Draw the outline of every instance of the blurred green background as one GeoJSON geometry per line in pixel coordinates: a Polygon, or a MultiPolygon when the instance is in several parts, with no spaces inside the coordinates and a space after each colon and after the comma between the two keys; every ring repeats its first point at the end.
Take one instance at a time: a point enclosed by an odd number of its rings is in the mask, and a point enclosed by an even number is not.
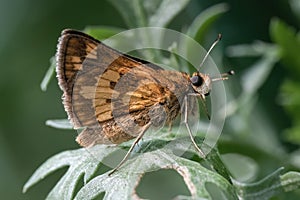
{"type": "MultiPolygon", "coordinates": [[[[22,186],[38,166],[51,156],[64,150],[79,148],[75,141],[76,132],[59,130],[45,126],[45,121],[49,119],[66,117],[61,101],[61,92],[55,80],[51,82],[46,93],[40,90],[40,83],[49,65],[49,58],[55,54],[57,41],[61,31],[66,28],[83,29],[88,25],[105,25],[126,28],[125,24],[117,10],[107,1],[98,1],[92,0],[87,2],[67,0],[63,1],[55,0],[49,1],[27,0],[0,0],[0,58],[1,62],[0,83],[0,93],[1,97],[0,110],[0,189],[1,199],[44,199],[64,170],[62,170],[49,177],[29,190],[26,194],[22,194],[22,186]]],[[[233,66],[237,74],[246,69],[255,60],[251,58],[226,58],[226,47],[233,45],[251,43],[256,40],[270,41],[269,26],[271,18],[277,16],[298,31],[300,25],[288,1],[284,0],[256,0],[248,1],[230,0],[226,1],[208,0],[192,0],[189,4],[171,23],[169,27],[178,30],[188,26],[201,11],[210,6],[223,2],[228,3],[230,9],[213,25],[212,30],[216,33],[222,33],[223,37],[221,46],[225,55],[226,65],[233,66]]],[[[292,119],[278,102],[279,91],[284,79],[291,74],[282,64],[277,64],[264,84],[258,91],[258,101],[263,109],[264,118],[270,119],[272,127],[281,144],[288,152],[297,148],[297,144],[292,144],[284,138],[283,132],[292,125],[292,119]]],[[[240,86],[235,84],[239,84],[240,75],[237,75],[231,89],[233,94],[238,95],[240,86]]],[[[176,186],[172,186],[172,180],[164,184],[165,189],[171,191],[177,191],[176,186]]],[[[283,164],[274,162],[269,171],[265,170],[268,174],[283,164]]],[[[225,152],[231,151],[224,145],[225,152]]],[[[182,181],[181,186],[185,187],[182,181]]]]}

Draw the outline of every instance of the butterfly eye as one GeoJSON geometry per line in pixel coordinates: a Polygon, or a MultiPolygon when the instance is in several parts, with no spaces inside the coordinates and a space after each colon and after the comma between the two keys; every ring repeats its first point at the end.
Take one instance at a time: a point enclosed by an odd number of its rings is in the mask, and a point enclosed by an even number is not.
{"type": "Polygon", "coordinates": [[[202,77],[201,77],[197,75],[196,76],[192,76],[190,79],[193,85],[196,86],[201,86],[203,82],[203,81],[202,77]]]}

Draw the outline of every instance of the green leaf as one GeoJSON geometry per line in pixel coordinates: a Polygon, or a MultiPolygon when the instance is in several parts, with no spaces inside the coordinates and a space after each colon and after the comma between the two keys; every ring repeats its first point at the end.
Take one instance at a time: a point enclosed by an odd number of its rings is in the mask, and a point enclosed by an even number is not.
{"type": "Polygon", "coordinates": [[[277,47],[278,48],[276,45],[267,43],[260,41],[256,41],[252,44],[242,44],[230,46],[226,49],[226,54],[231,57],[251,57],[262,56],[267,53],[266,52],[270,51],[274,51],[277,47]]]}
{"type": "Polygon", "coordinates": [[[300,168],[300,149],[299,149],[295,151],[290,154],[289,162],[294,166],[292,167],[295,167],[300,168]]]}
{"type": "Polygon", "coordinates": [[[52,78],[54,73],[55,73],[55,69],[56,65],[55,57],[53,56],[54,57],[50,58],[50,66],[47,71],[40,85],[40,87],[42,91],[46,91],[49,83],[50,83],[50,82],[52,78]]]}
{"type": "MultiPolygon", "coordinates": [[[[190,1],[191,0],[182,0],[178,1],[170,0],[162,0],[159,6],[156,10],[156,12],[152,14],[149,18],[148,26],[159,27],[166,27],[171,20],[182,10],[183,10],[190,1]]],[[[144,1],[146,2],[148,0],[144,1]]]]}
{"type": "Polygon", "coordinates": [[[230,173],[224,164],[219,153],[216,149],[212,149],[208,155],[207,156],[205,160],[208,163],[210,163],[212,169],[213,169],[219,174],[225,178],[229,183],[233,183],[231,181],[231,177],[230,173]]]}
{"type": "Polygon", "coordinates": [[[256,177],[257,173],[258,173],[259,167],[255,161],[249,157],[239,154],[229,153],[231,154],[226,154],[222,155],[222,159],[226,166],[229,170],[233,176],[235,180],[242,182],[248,182],[256,177]]]}
{"type": "Polygon", "coordinates": [[[121,1],[117,0],[112,0],[108,2],[110,2],[115,6],[122,16],[126,23],[130,28],[144,27],[146,26],[165,27],[180,11],[186,7],[190,0],[182,0],[178,1],[168,0],[153,1],[143,0],[125,0],[121,1]]]}
{"type": "Polygon", "coordinates": [[[294,74],[298,76],[300,75],[300,58],[299,54],[300,44],[300,34],[296,32],[296,30],[292,27],[288,25],[284,22],[277,18],[273,18],[270,24],[270,34],[273,41],[280,47],[283,61],[286,65],[292,72],[294,74]]]}
{"type": "MultiPolygon", "coordinates": [[[[291,191],[297,189],[300,184],[300,174],[296,172],[289,172],[280,176],[281,169],[258,182],[249,184],[241,183],[234,180],[232,185],[231,180],[223,163],[220,159],[216,150],[212,150],[205,161],[207,165],[212,167],[216,171],[212,171],[204,167],[199,163],[175,154],[183,151],[197,155],[188,137],[174,140],[170,146],[166,136],[166,140],[147,140],[142,142],[137,151],[132,152],[133,158],[129,159],[119,170],[110,176],[108,172],[95,176],[96,171],[101,166],[101,162],[106,163],[105,158],[111,162],[114,154],[120,150],[117,146],[97,145],[91,148],[66,151],[58,154],[49,159],[41,165],[27,182],[22,190],[25,192],[32,186],[43,179],[54,171],[66,166],[70,166],[67,171],[47,196],[47,199],[72,199],[75,195],[75,199],[92,199],[104,193],[104,200],[113,199],[130,199],[134,198],[136,188],[139,183],[141,178],[145,173],[162,169],[174,169],[182,176],[191,194],[190,197],[179,196],[183,199],[213,199],[213,197],[220,196],[224,199],[238,199],[237,194],[242,199],[267,199],[281,192],[291,191]],[[78,193],[74,194],[75,188],[83,175],[84,186],[80,188],[78,193]],[[217,189],[218,195],[216,193],[217,189]]],[[[122,144],[123,148],[129,149],[130,142],[122,144]]]]}
{"type": "MultiPolygon", "coordinates": [[[[84,185],[76,195],[75,199],[92,199],[105,191],[104,199],[119,199],[120,196],[124,199],[132,199],[135,189],[139,182],[141,175],[151,171],[155,171],[161,169],[174,169],[182,176],[190,191],[191,195],[190,199],[203,198],[210,198],[211,195],[206,188],[208,183],[213,184],[220,189],[223,195],[230,199],[237,199],[234,189],[231,183],[219,174],[205,168],[198,163],[182,157],[177,156],[174,152],[184,150],[196,153],[194,150],[190,150],[186,147],[190,146],[190,142],[188,138],[183,138],[172,142],[172,145],[166,145],[166,141],[155,140],[143,142],[139,148],[143,153],[129,160],[116,172],[109,177],[107,172],[99,175],[90,180],[93,176],[103,160],[107,158],[111,160],[112,155],[117,152],[120,148],[103,145],[97,145],[88,149],[81,149],[70,151],[66,151],[54,156],[41,165],[27,182],[22,190],[25,192],[32,186],[54,171],[66,166],[70,166],[67,171],[48,195],[47,199],[73,199],[75,189],[82,174],[84,177],[84,185]]],[[[127,143],[128,147],[131,144],[127,143]]]]}
{"type": "Polygon", "coordinates": [[[299,81],[287,79],[288,80],[285,80],[281,87],[280,102],[294,118],[300,118],[300,83],[299,81]]]}
{"type": "MultiPolygon", "coordinates": [[[[197,42],[202,43],[204,42],[204,36],[205,34],[208,30],[211,25],[224,13],[228,10],[228,8],[227,4],[223,3],[212,6],[203,11],[194,19],[192,23],[189,27],[187,31],[187,35],[191,37],[197,41],[197,42]]],[[[182,49],[185,53],[185,54],[190,56],[191,57],[199,57],[199,52],[195,52],[193,51],[193,47],[194,43],[189,39],[187,38],[180,41],[179,45],[179,49],[182,49]],[[197,53],[197,55],[194,54],[197,53]]],[[[187,63],[182,64],[188,66],[189,70],[190,71],[194,71],[194,67],[187,63]]],[[[217,35],[216,33],[216,37],[217,39],[217,35]]]]}
{"type": "Polygon", "coordinates": [[[97,145],[92,148],[88,149],[81,149],[62,152],[50,158],[39,167],[30,178],[26,183],[23,188],[23,192],[25,192],[31,187],[35,184],[40,181],[53,172],[63,167],[69,166],[68,170],[51,191],[48,195],[46,199],[72,199],[75,188],[78,181],[83,174],[84,176],[84,183],[86,183],[92,176],[98,168],[99,161],[115,150],[116,149],[111,149],[106,145],[97,145]]]}
{"type": "Polygon", "coordinates": [[[292,127],[288,128],[284,130],[284,136],[285,140],[292,144],[300,145],[300,120],[298,117],[297,119],[293,120],[292,127]]]}
{"type": "Polygon", "coordinates": [[[300,1],[298,0],[289,0],[290,7],[293,12],[296,16],[296,18],[297,16],[299,21],[300,19],[300,1]]]}
{"type": "Polygon", "coordinates": [[[284,138],[291,143],[296,144],[300,144],[300,82],[297,80],[296,80],[289,79],[285,80],[281,87],[281,92],[279,96],[279,98],[281,105],[283,105],[285,109],[289,115],[292,119],[292,126],[288,128],[284,131],[284,138]]]}
{"type": "Polygon", "coordinates": [[[228,111],[230,114],[235,113],[238,109],[242,109],[245,115],[242,117],[246,120],[245,116],[249,116],[252,111],[255,101],[254,101],[257,90],[261,87],[268,77],[276,63],[280,58],[280,49],[276,45],[272,45],[261,42],[257,42],[250,45],[240,45],[232,46],[227,49],[229,56],[236,57],[252,56],[256,56],[260,55],[262,57],[246,70],[242,75],[241,79],[242,93],[237,100],[230,103],[228,111]]]}
{"type": "MultiPolygon", "coordinates": [[[[125,0],[121,1],[117,0],[112,0],[111,3],[115,6],[122,16],[129,28],[148,27],[166,27],[169,22],[182,10],[186,7],[190,0],[182,0],[178,1],[168,0],[156,0],[152,1],[144,0],[125,0]]],[[[160,43],[163,37],[161,34],[153,36],[147,31],[140,30],[140,34],[138,36],[142,42],[146,45],[155,42],[160,43]]],[[[162,56],[152,49],[148,49],[143,51],[143,55],[148,58],[155,58],[155,60],[161,60],[162,56]]]]}
{"type": "Polygon", "coordinates": [[[87,34],[92,36],[100,41],[108,38],[125,30],[123,29],[114,27],[106,26],[86,26],[84,30],[82,31],[85,32],[87,34]]]}
{"type": "Polygon", "coordinates": [[[295,29],[279,19],[275,18],[271,22],[270,29],[270,33],[273,40],[277,43],[281,50],[282,58],[284,65],[290,72],[291,76],[282,84],[280,97],[279,95],[281,104],[284,106],[288,113],[292,118],[292,127],[285,130],[285,139],[292,143],[299,144],[300,142],[300,137],[299,130],[300,132],[299,119],[300,104],[299,102],[300,98],[299,94],[300,90],[300,85],[299,81],[300,69],[299,70],[300,62],[299,52],[300,44],[300,32],[297,33],[295,29]]]}
{"type": "Polygon", "coordinates": [[[202,42],[203,42],[205,34],[210,26],[223,14],[228,11],[229,8],[227,4],[225,3],[221,3],[210,7],[207,9],[203,11],[194,19],[187,32],[187,36],[188,35],[196,40],[201,43],[202,42]]]}
{"type": "Polygon", "coordinates": [[[122,17],[129,28],[143,27],[148,25],[147,24],[146,17],[144,13],[145,13],[142,6],[142,1],[138,0],[125,0],[121,1],[117,0],[110,0],[110,1],[119,12],[122,16],[122,17]]]}
{"type": "Polygon", "coordinates": [[[243,74],[241,83],[243,88],[244,93],[252,96],[262,85],[265,82],[269,75],[275,64],[279,59],[278,50],[278,48],[274,47],[273,49],[269,48],[267,52],[263,55],[263,57],[252,66],[243,74]]]}
{"type": "Polygon", "coordinates": [[[241,82],[244,94],[250,95],[252,97],[255,92],[261,87],[268,77],[275,64],[280,58],[280,49],[275,45],[269,44],[262,42],[255,42],[254,44],[248,45],[249,44],[243,45],[238,45],[232,46],[227,49],[227,54],[232,57],[258,56],[262,56],[262,58],[255,63],[244,72],[241,82]]]}
{"type": "MultiPolygon", "coordinates": [[[[76,196],[75,199],[93,199],[101,193],[105,192],[104,199],[118,199],[120,196],[124,199],[132,199],[135,192],[135,189],[139,182],[141,175],[147,172],[162,169],[174,169],[182,176],[190,191],[191,195],[190,199],[206,198],[210,198],[210,194],[206,189],[206,183],[214,183],[224,194],[229,199],[237,199],[232,186],[228,181],[218,174],[206,169],[196,162],[176,156],[171,151],[175,149],[162,148],[164,149],[157,149],[153,151],[147,152],[130,160],[117,172],[111,176],[108,176],[107,173],[96,177],[93,179],[83,187],[81,189],[76,196]]],[[[176,146],[177,143],[173,144],[176,146]]]]}
{"type": "Polygon", "coordinates": [[[264,199],[268,199],[273,196],[280,193],[285,192],[291,191],[296,189],[299,188],[300,184],[300,173],[296,172],[289,172],[282,175],[280,175],[283,170],[283,168],[279,169],[260,181],[250,184],[244,184],[237,182],[234,183],[237,188],[237,192],[239,193],[239,197],[242,199],[252,200],[259,199],[263,200],[264,199]]]}
{"type": "Polygon", "coordinates": [[[61,129],[73,129],[73,126],[68,119],[55,119],[53,120],[48,120],[46,121],[46,125],[54,128],[61,129]]]}

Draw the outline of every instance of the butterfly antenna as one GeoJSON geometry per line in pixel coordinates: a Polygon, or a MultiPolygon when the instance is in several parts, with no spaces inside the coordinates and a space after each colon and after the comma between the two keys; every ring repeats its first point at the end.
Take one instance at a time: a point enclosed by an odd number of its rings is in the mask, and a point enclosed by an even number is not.
{"type": "Polygon", "coordinates": [[[236,73],[232,70],[229,71],[225,73],[219,75],[221,76],[211,78],[212,83],[213,82],[216,81],[220,81],[227,80],[229,76],[233,75],[236,73]]]}
{"type": "Polygon", "coordinates": [[[222,35],[220,34],[219,33],[217,38],[211,46],[210,48],[203,59],[199,66],[199,69],[198,72],[200,69],[201,68],[208,57],[210,53],[212,50],[221,39],[222,35]]]}

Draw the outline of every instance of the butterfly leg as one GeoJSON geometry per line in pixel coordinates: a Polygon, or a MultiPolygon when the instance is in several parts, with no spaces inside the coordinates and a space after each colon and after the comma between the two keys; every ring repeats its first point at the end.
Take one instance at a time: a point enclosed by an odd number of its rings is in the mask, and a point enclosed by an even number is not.
{"type": "Polygon", "coordinates": [[[188,96],[185,96],[184,99],[184,119],[183,123],[184,123],[187,129],[191,140],[194,146],[199,153],[202,158],[205,158],[205,156],[204,152],[200,149],[196,143],[193,135],[189,126],[188,121],[188,96]]]}
{"type": "Polygon", "coordinates": [[[171,132],[172,130],[172,122],[171,120],[168,124],[168,132],[171,132]]]}
{"type": "Polygon", "coordinates": [[[151,122],[149,122],[149,123],[145,125],[140,133],[136,139],[135,139],[130,148],[124,157],[120,162],[108,175],[110,176],[120,168],[128,159],[130,155],[134,148],[143,136],[144,134],[150,126],[151,124],[151,122]]]}
{"type": "Polygon", "coordinates": [[[210,118],[211,118],[205,103],[205,96],[203,95],[201,95],[197,97],[200,97],[200,100],[202,104],[204,110],[207,116],[208,120],[210,120],[210,118]]]}
{"type": "Polygon", "coordinates": [[[205,103],[205,96],[204,95],[194,94],[196,93],[187,94],[190,96],[195,96],[199,98],[203,108],[207,116],[208,120],[212,119],[211,118],[205,103]]]}

